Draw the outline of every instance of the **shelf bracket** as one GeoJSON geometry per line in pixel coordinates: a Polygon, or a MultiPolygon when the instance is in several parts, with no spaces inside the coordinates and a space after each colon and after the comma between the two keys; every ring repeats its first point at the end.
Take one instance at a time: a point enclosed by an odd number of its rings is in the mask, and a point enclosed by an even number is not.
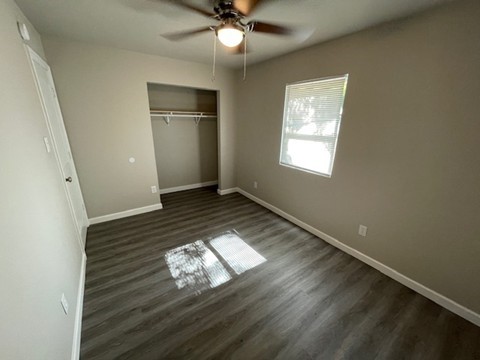
{"type": "Polygon", "coordinates": [[[200,121],[203,116],[203,113],[199,113],[201,114],[194,116],[195,123],[198,127],[198,125],[200,121]]]}
{"type": "Polygon", "coordinates": [[[170,112],[170,114],[163,115],[163,118],[166,124],[169,125],[171,120],[171,117],[169,116],[173,115],[173,112],[170,112]]]}

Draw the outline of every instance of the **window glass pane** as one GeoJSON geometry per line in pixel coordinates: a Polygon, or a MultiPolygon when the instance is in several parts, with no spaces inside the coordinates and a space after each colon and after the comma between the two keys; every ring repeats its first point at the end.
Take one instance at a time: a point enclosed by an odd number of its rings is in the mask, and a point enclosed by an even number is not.
{"type": "Polygon", "coordinates": [[[286,92],[282,138],[281,163],[287,165],[330,176],[332,171],[336,146],[342,113],[348,75],[343,76],[287,85],[286,92]]]}
{"type": "Polygon", "coordinates": [[[333,144],[313,141],[292,139],[288,139],[285,145],[286,149],[282,158],[282,164],[291,165],[308,170],[325,174],[330,172],[332,154],[333,150],[333,144]]]}

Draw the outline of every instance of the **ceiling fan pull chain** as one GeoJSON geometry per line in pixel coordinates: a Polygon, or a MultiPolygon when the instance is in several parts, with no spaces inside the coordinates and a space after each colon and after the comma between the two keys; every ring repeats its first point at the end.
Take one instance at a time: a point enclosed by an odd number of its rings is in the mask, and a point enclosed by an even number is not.
{"type": "Polygon", "coordinates": [[[246,67],[247,51],[247,37],[245,33],[244,42],[244,68],[243,81],[247,80],[246,79],[246,67]]]}
{"type": "Polygon", "coordinates": [[[213,61],[212,78],[212,82],[215,81],[215,72],[216,60],[216,56],[217,38],[215,31],[214,34],[214,44],[213,61]]]}

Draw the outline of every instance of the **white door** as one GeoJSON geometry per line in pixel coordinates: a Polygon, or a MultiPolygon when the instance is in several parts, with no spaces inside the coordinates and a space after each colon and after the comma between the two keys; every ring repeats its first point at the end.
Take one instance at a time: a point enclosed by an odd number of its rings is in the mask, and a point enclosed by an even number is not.
{"type": "Polygon", "coordinates": [[[59,165],[60,173],[64,182],[67,197],[82,247],[85,247],[86,230],[88,226],[88,220],[81,190],[64,124],[50,68],[46,62],[37,54],[31,48],[27,46],[28,51],[36,81],[37,86],[44,110],[52,142],[52,147],[59,165]]]}

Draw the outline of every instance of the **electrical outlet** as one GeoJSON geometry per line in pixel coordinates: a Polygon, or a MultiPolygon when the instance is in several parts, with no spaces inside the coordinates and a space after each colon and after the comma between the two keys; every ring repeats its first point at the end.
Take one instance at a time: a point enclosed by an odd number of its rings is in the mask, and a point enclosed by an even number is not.
{"type": "Polygon", "coordinates": [[[256,190],[258,188],[258,184],[257,181],[255,181],[253,182],[253,186],[256,190]]]}
{"type": "Polygon", "coordinates": [[[157,187],[155,186],[151,186],[151,192],[153,193],[157,193],[157,187]]]}
{"type": "Polygon", "coordinates": [[[358,234],[361,236],[365,237],[367,234],[367,228],[368,230],[367,226],[363,225],[360,225],[359,227],[358,234]]]}
{"type": "Polygon", "coordinates": [[[68,302],[66,298],[64,293],[62,293],[61,302],[61,304],[66,315],[68,314],[68,309],[69,307],[68,302]]]}

